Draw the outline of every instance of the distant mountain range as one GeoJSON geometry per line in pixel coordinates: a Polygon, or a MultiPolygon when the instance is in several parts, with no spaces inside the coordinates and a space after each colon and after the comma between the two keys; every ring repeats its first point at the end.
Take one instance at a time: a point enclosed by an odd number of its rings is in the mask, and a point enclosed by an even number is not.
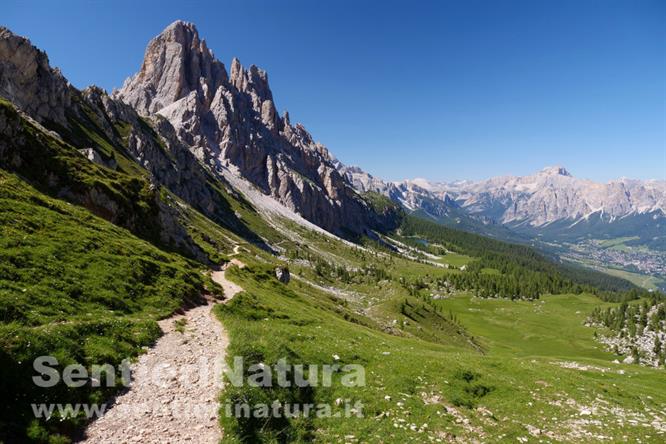
{"type": "Polygon", "coordinates": [[[424,179],[407,180],[400,182],[386,182],[371,175],[356,167],[347,167],[338,163],[338,168],[360,192],[372,191],[384,194],[408,210],[445,223],[461,224],[489,234],[498,233],[497,226],[508,228],[515,234],[549,240],[575,240],[580,238],[638,236],[646,243],[663,247],[666,240],[666,180],[645,180],[619,179],[604,184],[574,177],[563,166],[548,167],[530,176],[503,176],[481,181],[432,182],[424,179]]]}

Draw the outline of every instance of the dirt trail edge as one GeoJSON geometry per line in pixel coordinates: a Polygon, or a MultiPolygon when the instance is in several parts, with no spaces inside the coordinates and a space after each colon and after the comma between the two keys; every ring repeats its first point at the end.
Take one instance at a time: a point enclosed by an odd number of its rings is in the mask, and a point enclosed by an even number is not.
{"type": "MultiPolygon", "coordinates": [[[[150,349],[131,365],[132,383],[128,391],[118,396],[103,416],[91,423],[86,431],[84,443],[179,443],[183,442],[200,443],[217,443],[223,435],[218,422],[218,400],[226,349],[229,342],[226,332],[212,313],[213,302],[158,322],[164,333],[150,349]]],[[[243,263],[235,259],[220,269],[212,272],[212,279],[224,288],[226,303],[243,289],[225,278],[225,271],[230,266],[244,267],[243,263]]]]}

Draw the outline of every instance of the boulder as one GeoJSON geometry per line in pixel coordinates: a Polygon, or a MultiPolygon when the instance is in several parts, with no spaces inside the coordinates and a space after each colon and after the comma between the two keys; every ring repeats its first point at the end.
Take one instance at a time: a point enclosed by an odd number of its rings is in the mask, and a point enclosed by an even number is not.
{"type": "Polygon", "coordinates": [[[287,284],[290,280],[290,275],[289,271],[287,267],[276,267],[275,272],[276,278],[281,282],[287,284]]]}
{"type": "Polygon", "coordinates": [[[622,362],[626,364],[633,364],[635,361],[634,357],[630,356],[627,356],[622,362]]]}

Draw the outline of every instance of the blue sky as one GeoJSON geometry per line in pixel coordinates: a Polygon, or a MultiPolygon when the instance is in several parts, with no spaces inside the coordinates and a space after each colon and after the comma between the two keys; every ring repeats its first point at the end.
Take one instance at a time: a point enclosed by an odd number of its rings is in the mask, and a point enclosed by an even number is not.
{"type": "Polygon", "coordinates": [[[267,70],[279,111],[289,110],[292,120],[301,122],[343,162],[357,165],[385,179],[423,177],[434,180],[477,179],[503,174],[528,174],[547,165],[565,165],[574,175],[603,181],[619,177],[666,179],[666,2],[658,0],[398,1],[176,1],[35,2],[4,0],[0,22],[48,52],[52,65],[60,67],[67,78],[78,88],[93,83],[110,90],[139,69],[147,41],[177,18],[194,22],[210,47],[227,66],[235,55],[246,65],[254,63],[267,70]]]}

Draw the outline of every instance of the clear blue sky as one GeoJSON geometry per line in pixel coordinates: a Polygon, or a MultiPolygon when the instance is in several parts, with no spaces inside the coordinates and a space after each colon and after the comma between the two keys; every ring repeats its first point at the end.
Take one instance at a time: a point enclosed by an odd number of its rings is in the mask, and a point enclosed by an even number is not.
{"type": "Polygon", "coordinates": [[[360,165],[371,173],[389,179],[424,177],[435,180],[476,179],[502,174],[526,174],[551,164],[564,164],[574,175],[603,181],[621,176],[666,179],[666,2],[661,0],[394,1],[178,1],[36,2],[3,0],[0,22],[48,52],[50,59],[77,88],[93,83],[110,90],[139,69],[146,43],[176,18],[194,22],[215,53],[227,66],[235,55],[246,65],[253,63],[267,70],[279,111],[289,110],[293,121],[300,121],[344,163],[360,165]]]}

